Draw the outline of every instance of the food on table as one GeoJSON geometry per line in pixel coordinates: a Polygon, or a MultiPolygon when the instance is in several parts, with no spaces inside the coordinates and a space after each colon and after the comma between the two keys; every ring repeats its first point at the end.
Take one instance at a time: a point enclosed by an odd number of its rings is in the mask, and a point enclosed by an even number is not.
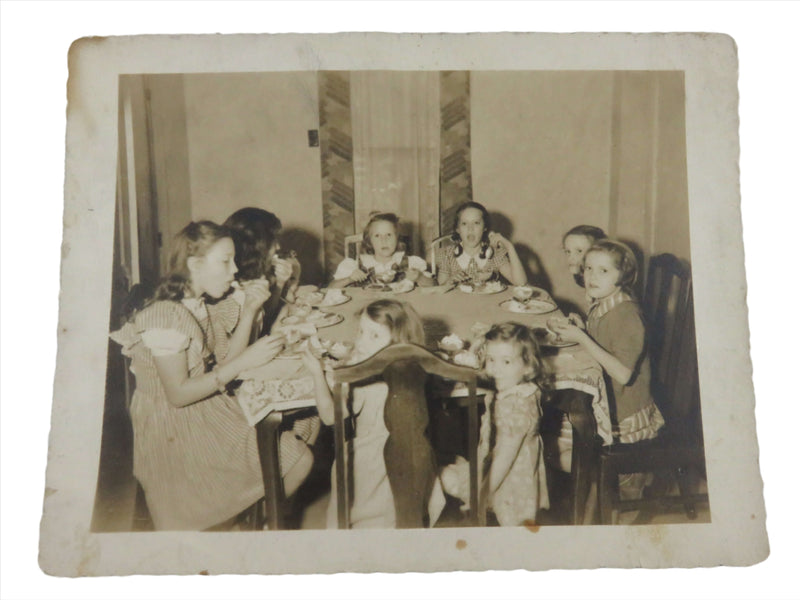
{"type": "Polygon", "coordinates": [[[310,314],[313,308],[310,305],[300,301],[295,304],[289,306],[289,315],[297,317],[302,319],[310,314]]]}
{"type": "Polygon", "coordinates": [[[393,282],[396,277],[397,273],[396,271],[392,269],[380,274],[376,274],[376,279],[380,282],[387,284],[393,282]]]}
{"type": "Polygon", "coordinates": [[[505,289],[505,285],[501,282],[496,280],[484,283],[463,283],[459,285],[459,290],[466,293],[487,294],[499,293],[505,289]]]}
{"type": "Polygon", "coordinates": [[[547,301],[532,298],[524,303],[514,299],[508,300],[500,304],[501,307],[511,312],[517,313],[542,314],[554,311],[557,307],[553,304],[547,301]]]}
{"type": "Polygon", "coordinates": [[[479,365],[479,361],[477,356],[473,352],[467,351],[461,351],[453,356],[453,362],[458,365],[465,366],[478,369],[479,365]]]}
{"type": "Polygon", "coordinates": [[[534,296],[535,291],[533,287],[527,286],[516,286],[513,293],[514,299],[520,302],[524,302],[530,299],[534,296]]]}
{"type": "Polygon", "coordinates": [[[325,294],[319,291],[314,291],[301,296],[300,296],[298,301],[300,301],[309,305],[315,305],[319,304],[324,301],[325,294]]]}
{"type": "Polygon", "coordinates": [[[321,306],[334,306],[346,302],[349,298],[341,289],[335,288],[331,288],[326,291],[322,300],[320,303],[321,306]]]}
{"type": "Polygon", "coordinates": [[[567,317],[560,316],[553,316],[546,321],[547,329],[551,331],[557,335],[559,329],[571,323],[567,317]]]}
{"type": "Polygon", "coordinates": [[[411,291],[415,286],[414,282],[407,279],[401,281],[387,284],[390,290],[396,293],[405,293],[411,291]]]}
{"type": "Polygon", "coordinates": [[[318,286],[314,285],[300,285],[296,290],[296,294],[299,298],[315,292],[319,291],[318,286]]]}
{"type": "Polygon", "coordinates": [[[465,343],[457,334],[451,334],[444,337],[439,343],[440,349],[447,351],[454,352],[464,349],[465,343]]]}
{"type": "Polygon", "coordinates": [[[345,359],[351,353],[353,345],[347,342],[335,342],[328,349],[328,353],[334,358],[341,360],[345,359]]]}

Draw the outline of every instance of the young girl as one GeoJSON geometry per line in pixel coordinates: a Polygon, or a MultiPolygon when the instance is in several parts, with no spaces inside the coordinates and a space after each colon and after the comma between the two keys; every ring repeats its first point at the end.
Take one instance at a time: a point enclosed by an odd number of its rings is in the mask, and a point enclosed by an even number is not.
{"type": "MultiPolygon", "coordinates": [[[[131,358],[131,370],[137,378],[130,410],[134,436],[134,475],[142,485],[155,527],[161,530],[203,530],[228,521],[265,495],[254,428],[248,425],[235,399],[225,393],[225,386],[243,371],[269,362],[282,350],[282,337],[266,337],[247,347],[254,316],[270,295],[267,282],[254,282],[232,293],[231,286],[237,269],[234,260],[234,244],[228,230],[209,221],[191,223],[176,236],[168,274],[150,300],[111,338],[123,346],[122,353],[131,358]]],[[[312,456],[304,446],[305,453],[295,452],[295,463],[283,462],[286,492],[291,494],[311,468],[312,456]]],[[[293,438],[281,438],[282,453],[293,438]]]]}
{"type": "MultiPolygon", "coordinates": [[[[425,401],[419,406],[393,406],[386,383],[377,382],[352,389],[355,424],[352,465],[353,481],[353,496],[350,525],[355,528],[422,527],[435,521],[444,503],[440,490],[435,494],[436,471],[433,451],[424,433],[428,423],[427,407],[425,401]]],[[[391,299],[383,299],[368,304],[360,315],[358,334],[349,364],[364,361],[391,343],[422,343],[424,338],[421,321],[411,306],[391,299]]],[[[303,360],[314,376],[319,414],[324,424],[334,423],[333,401],[321,363],[308,351],[303,360]]],[[[332,493],[328,516],[328,527],[337,527],[335,464],[332,479],[332,493]]]]}
{"type": "MultiPolygon", "coordinates": [[[[535,521],[538,510],[549,507],[542,443],[539,431],[541,415],[541,387],[544,381],[544,372],[537,342],[529,329],[523,325],[508,322],[492,326],[486,335],[480,354],[484,371],[494,382],[495,392],[487,395],[486,411],[482,417],[478,452],[482,473],[481,495],[487,494],[488,505],[501,526],[516,526],[528,521],[535,521]]],[[[458,457],[455,464],[445,467],[442,474],[442,483],[445,491],[467,503],[469,499],[469,465],[465,459],[458,457]]]]}
{"type": "Polygon", "coordinates": [[[474,202],[468,202],[461,205],[456,212],[452,239],[457,245],[448,247],[437,275],[439,285],[445,285],[451,282],[470,282],[478,285],[495,278],[499,274],[514,285],[525,285],[527,279],[524,268],[512,243],[500,234],[490,230],[490,218],[487,209],[481,204],[474,202]]]}
{"type": "MultiPolygon", "coordinates": [[[[598,361],[605,371],[611,409],[615,414],[620,443],[630,443],[655,437],[664,421],[650,394],[650,367],[646,351],[646,332],[640,309],[632,295],[631,288],[637,277],[637,262],[631,249],[617,241],[606,239],[596,242],[585,254],[583,272],[586,291],[592,302],[584,330],[583,323],[573,315],[569,321],[565,320],[552,324],[562,339],[579,343],[598,361]]],[[[627,497],[634,498],[640,496],[645,478],[638,476],[627,476],[620,480],[620,491],[627,497]]]]}
{"type": "Polygon", "coordinates": [[[299,261],[295,258],[286,259],[278,258],[277,254],[280,249],[278,238],[282,225],[277,216],[268,211],[253,207],[247,207],[238,210],[228,217],[223,225],[231,230],[236,250],[235,260],[238,270],[236,278],[241,283],[265,279],[270,283],[270,296],[256,318],[256,338],[268,334],[281,308],[281,297],[291,300],[299,281],[301,269],[299,261]]]}
{"type": "Polygon", "coordinates": [[[582,271],[583,260],[586,253],[596,241],[606,238],[606,234],[601,228],[589,225],[579,225],[569,230],[563,237],[562,241],[564,254],[566,255],[569,270],[578,285],[584,288],[584,283],[582,271]]]}
{"type": "Polygon", "coordinates": [[[404,244],[398,242],[398,233],[399,219],[394,213],[373,213],[364,230],[361,255],[356,259],[346,258],[339,264],[330,287],[340,288],[355,284],[383,282],[387,283],[407,279],[421,286],[433,286],[433,280],[427,273],[427,264],[422,258],[406,255],[404,244]]]}

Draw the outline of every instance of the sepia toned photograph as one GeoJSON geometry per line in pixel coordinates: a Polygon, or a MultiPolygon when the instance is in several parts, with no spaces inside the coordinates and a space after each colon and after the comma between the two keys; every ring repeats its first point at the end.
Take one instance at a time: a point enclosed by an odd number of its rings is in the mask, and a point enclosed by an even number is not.
{"type": "Polygon", "coordinates": [[[261,573],[754,564],[767,555],[750,380],[719,381],[718,364],[749,366],[746,305],[730,293],[744,283],[735,158],[736,56],[726,36],[341,34],[333,36],[144,37],[78,41],[71,49],[63,295],[51,449],[40,558],[44,571],[62,575],[220,572],[261,573]],[[52,530],[52,515],[69,518],[81,535],[52,530]],[[560,556],[536,551],[555,544],[569,550],[560,556]],[[56,549],[61,542],[78,552],[67,559],[56,549]],[[734,532],[742,541],[735,553],[726,542],[734,532]],[[82,298],[90,289],[97,292],[90,311],[82,298]],[[309,550],[340,548],[338,555],[309,550]]]}

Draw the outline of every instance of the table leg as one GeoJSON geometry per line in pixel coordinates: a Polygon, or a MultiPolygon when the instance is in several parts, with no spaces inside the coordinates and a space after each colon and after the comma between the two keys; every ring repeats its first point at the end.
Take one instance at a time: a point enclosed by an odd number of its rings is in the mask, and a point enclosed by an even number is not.
{"type": "Polygon", "coordinates": [[[265,519],[267,527],[271,530],[277,530],[284,527],[284,514],[285,495],[280,466],[280,444],[279,429],[283,418],[281,412],[272,412],[256,425],[258,447],[265,490],[265,519]]]}
{"type": "Polygon", "coordinates": [[[470,486],[470,510],[473,523],[481,526],[485,525],[485,513],[480,509],[479,502],[479,479],[478,475],[479,471],[478,458],[478,439],[480,427],[478,417],[478,408],[477,403],[470,403],[468,407],[468,442],[469,464],[470,486]]]}

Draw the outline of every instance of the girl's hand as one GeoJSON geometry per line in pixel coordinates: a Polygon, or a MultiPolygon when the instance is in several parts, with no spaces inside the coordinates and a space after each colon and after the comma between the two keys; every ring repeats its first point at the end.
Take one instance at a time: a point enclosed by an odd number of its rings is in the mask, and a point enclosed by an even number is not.
{"type": "Polygon", "coordinates": [[[579,314],[575,313],[570,313],[568,317],[568,321],[572,324],[578,327],[583,330],[585,330],[585,326],[584,322],[582,318],[579,314]]]}
{"type": "Polygon", "coordinates": [[[349,277],[350,280],[355,283],[360,283],[367,279],[368,275],[360,269],[356,268],[349,277]]]}
{"type": "Polygon", "coordinates": [[[558,335],[560,339],[566,342],[573,342],[580,343],[586,335],[585,331],[580,327],[565,319],[564,319],[553,322],[548,321],[548,328],[558,335]]]}
{"type": "Polygon", "coordinates": [[[324,370],[321,361],[314,355],[309,347],[306,348],[302,355],[302,361],[305,368],[314,375],[324,376],[324,370]]]}
{"type": "Polygon", "coordinates": [[[492,247],[498,248],[503,247],[507,249],[511,243],[510,241],[500,234],[496,232],[490,231],[488,235],[489,242],[492,247]]]}
{"type": "Polygon", "coordinates": [[[277,335],[267,336],[262,338],[246,348],[239,357],[242,365],[242,370],[258,367],[268,363],[274,359],[283,349],[285,344],[285,337],[282,333],[277,335]]]}
{"type": "Polygon", "coordinates": [[[271,294],[270,289],[270,282],[265,279],[247,281],[243,286],[243,290],[245,294],[244,310],[254,313],[268,300],[271,294]]]}
{"type": "Polygon", "coordinates": [[[272,261],[277,287],[283,287],[288,280],[293,276],[293,268],[292,264],[289,260],[273,257],[272,261]]]}
{"type": "Polygon", "coordinates": [[[420,271],[416,269],[409,269],[406,273],[406,279],[413,282],[417,282],[421,275],[420,271]]]}

